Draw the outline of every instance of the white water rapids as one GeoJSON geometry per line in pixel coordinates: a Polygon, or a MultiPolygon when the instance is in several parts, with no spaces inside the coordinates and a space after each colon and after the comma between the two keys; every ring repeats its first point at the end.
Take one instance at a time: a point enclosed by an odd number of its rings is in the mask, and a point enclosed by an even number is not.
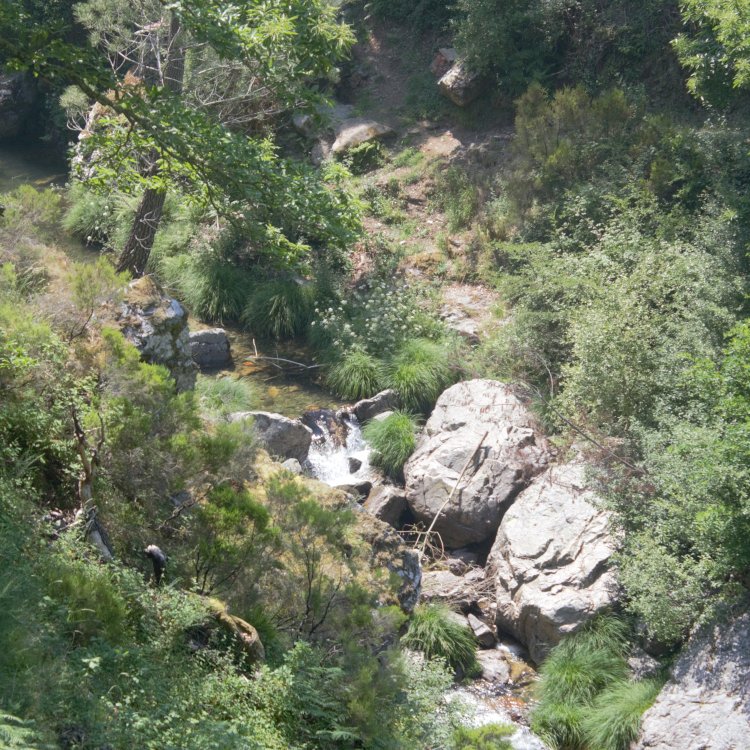
{"type": "Polygon", "coordinates": [[[372,480],[373,474],[369,461],[370,449],[363,437],[360,424],[353,415],[347,415],[342,418],[347,430],[345,442],[341,445],[319,424],[324,433],[323,439],[314,439],[307,458],[313,477],[332,486],[349,485],[372,480]],[[350,468],[350,458],[361,462],[361,466],[353,473],[350,468]]]}

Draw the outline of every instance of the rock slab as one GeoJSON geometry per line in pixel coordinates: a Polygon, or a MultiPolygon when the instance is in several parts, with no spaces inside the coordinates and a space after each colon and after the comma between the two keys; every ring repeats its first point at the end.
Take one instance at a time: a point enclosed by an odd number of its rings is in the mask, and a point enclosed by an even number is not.
{"type": "Polygon", "coordinates": [[[400,521],[407,509],[407,503],[402,489],[389,485],[380,485],[373,488],[364,504],[365,510],[381,520],[396,528],[400,528],[400,521]]]}
{"type": "Polygon", "coordinates": [[[635,745],[635,750],[746,750],[750,745],[750,609],[746,608],[742,613],[736,615],[727,622],[707,626],[693,636],[675,664],[671,677],[652,706],[643,716],[640,738],[635,745]]]}
{"type": "Polygon", "coordinates": [[[398,408],[399,404],[399,397],[395,390],[390,389],[381,392],[370,398],[359,401],[351,408],[351,412],[361,424],[365,423],[383,413],[392,411],[398,408]]]}
{"type": "Polygon", "coordinates": [[[607,566],[615,548],[608,531],[608,514],[596,507],[594,494],[586,487],[585,466],[581,461],[550,467],[520,494],[503,519],[488,560],[488,576],[494,578],[496,592],[498,628],[511,634],[528,647],[532,659],[539,663],[563,636],[576,630],[589,619],[613,603],[617,594],[615,578],[607,566]]]}
{"type": "Polygon", "coordinates": [[[336,127],[336,138],[331,148],[333,154],[338,155],[344,154],[351,149],[363,144],[381,140],[393,134],[393,130],[388,126],[373,120],[362,118],[353,118],[344,121],[336,127]]]}
{"type": "Polygon", "coordinates": [[[482,92],[482,80],[480,75],[468,68],[464,62],[458,61],[440,78],[438,85],[441,93],[458,106],[462,107],[466,106],[479,97],[482,92]]]}
{"type": "Polygon", "coordinates": [[[221,328],[212,328],[189,333],[191,355],[198,368],[210,370],[223,368],[228,366],[232,363],[230,348],[230,343],[225,330],[221,328]]]}
{"type": "Polygon", "coordinates": [[[254,431],[259,440],[270,454],[285,459],[295,459],[302,464],[307,457],[312,441],[313,431],[298,419],[291,419],[279,414],[258,411],[232,413],[228,418],[230,422],[252,419],[254,431]]]}
{"type": "Polygon", "coordinates": [[[417,519],[427,524],[433,520],[451,494],[467,461],[473,457],[451,501],[441,511],[435,527],[447,548],[452,549],[493,538],[504,513],[518,494],[547,465],[548,453],[544,439],[536,432],[533,417],[509,386],[490,380],[471,380],[454,385],[442,394],[418,442],[416,450],[405,466],[406,493],[409,504],[417,519]]]}

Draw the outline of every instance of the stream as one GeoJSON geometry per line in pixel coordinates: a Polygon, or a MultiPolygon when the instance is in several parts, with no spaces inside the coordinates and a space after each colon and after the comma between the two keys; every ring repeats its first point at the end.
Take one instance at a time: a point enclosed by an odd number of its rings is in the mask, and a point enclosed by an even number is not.
{"type": "MultiPolygon", "coordinates": [[[[304,414],[315,435],[308,457],[308,470],[318,479],[332,486],[356,484],[376,479],[369,460],[370,452],[356,418],[345,411],[346,405],[324,389],[310,376],[289,376],[274,366],[272,360],[257,360],[255,356],[280,357],[308,364],[313,362],[312,353],[301,342],[278,344],[254,340],[251,334],[230,326],[224,326],[230,341],[233,364],[227,369],[204,374],[208,377],[229,377],[250,380],[255,396],[254,409],[277,413],[290,418],[299,418],[304,414]]],[[[67,166],[62,158],[43,143],[0,143],[0,204],[3,194],[27,183],[39,189],[64,185],[67,179],[67,166]]],[[[512,706],[514,700],[505,688],[497,691],[487,687],[488,683],[478,681],[453,688],[446,696],[447,700],[460,699],[474,717],[468,721],[475,727],[491,723],[514,724],[518,729],[510,740],[514,750],[544,750],[544,745],[516,720],[512,706]]],[[[100,254],[76,239],[61,233],[55,241],[71,260],[78,262],[94,262],[100,254]]],[[[193,318],[190,322],[191,331],[212,327],[193,318]]]]}

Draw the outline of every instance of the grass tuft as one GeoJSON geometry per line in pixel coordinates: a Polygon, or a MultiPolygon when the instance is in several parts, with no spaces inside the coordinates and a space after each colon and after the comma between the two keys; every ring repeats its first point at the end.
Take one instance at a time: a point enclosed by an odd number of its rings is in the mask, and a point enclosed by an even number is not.
{"type": "Polygon", "coordinates": [[[472,728],[468,727],[460,727],[455,730],[453,737],[453,747],[457,750],[514,750],[508,738],[512,736],[517,730],[515,726],[496,724],[490,724],[484,726],[472,728]]]}
{"type": "Polygon", "coordinates": [[[357,400],[373,396],[384,388],[383,367],[379,360],[361,349],[354,349],[346,354],[338,361],[330,366],[326,379],[326,385],[338,396],[347,400],[357,400]]]}
{"type": "Polygon", "coordinates": [[[303,333],[311,320],[315,303],[315,287],[311,284],[301,284],[294,280],[283,280],[279,279],[260,284],[253,292],[242,314],[242,321],[247,328],[260,337],[278,339],[295,337],[303,333]]]}
{"type": "Polygon", "coordinates": [[[442,344],[426,339],[416,339],[404,343],[388,364],[386,374],[387,387],[392,388],[398,392],[406,409],[416,412],[425,413],[431,409],[442,392],[451,382],[453,377],[446,349],[442,344]]]}
{"type": "Polygon", "coordinates": [[[373,420],[366,425],[363,432],[365,438],[372,448],[371,462],[385,471],[391,478],[400,479],[403,472],[403,466],[416,447],[416,437],[417,423],[415,417],[405,412],[396,411],[383,420],[373,420]]]}
{"type": "Polygon", "coordinates": [[[478,668],[476,657],[476,646],[473,634],[469,628],[461,625],[452,619],[450,610],[442,604],[428,604],[416,606],[407,631],[402,640],[403,645],[421,652],[429,659],[443,659],[456,672],[460,671],[467,675],[475,673],[478,668]]]}
{"type": "Polygon", "coordinates": [[[195,391],[199,401],[201,413],[206,419],[217,420],[235,412],[248,411],[256,407],[256,398],[252,386],[248,380],[229,377],[214,378],[199,375],[196,382],[195,391]]]}

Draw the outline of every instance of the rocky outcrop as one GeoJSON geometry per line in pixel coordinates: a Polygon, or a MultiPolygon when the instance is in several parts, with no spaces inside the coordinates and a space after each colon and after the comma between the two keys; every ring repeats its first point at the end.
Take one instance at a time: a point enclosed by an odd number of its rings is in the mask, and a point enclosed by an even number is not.
{"type": "Polygon", "coordinates": [[[191,332],[189,338],[192,359],[200,369],[211,370],[220,369],[231,365],[230,343],[225,330],[221,328],[214,328],[191,332]]]}
{"type": "Polygon", "coordinates": [[[218,628],[231,638],[237,648],[251,664],[256,664],[265,660],[265,651],[257,630],[249,623],[241,618],[229,613],[224,603],[217,599],[206,599],[209,611],[218,628]]]}
{"type": "Polygon", "coordinates": [[[184,391],[194,387],[197,369],[191,355],[187,313],[177,301],[166,296],[150,277],[142,277],[129,285],[122,303],[116,315],[116,321],[126,338],[138,348],[144,361],[166,366],[174,377],[177,390],[184,391]]]}
{"type": "Polygon", "coordinates": [[[464,62],[458,60],[440,79],[438,83],[441,93],[458,106],[462,107],[466,106],[479,97],[482,92],[482,79],[479,74],[469,69],[464,62]]]}
{"type": "Polygon", "coordinates": [[[458,58],[458,54],[455,48],[440,48],[436,54],[430,66],[430,71],[439,78],[442,78],[456,62],[458,58]]]}
{"type": "Polygon", "coordinates": [[[351,412],[357,419],[362,424],[370,420],[383,413],[391,411],[398,408],[400,402],[397,392],[390,389],[381,392],[370,398],[359,401],[351,408],[351,412]]]}
{"type": "Polygon", "coordinates": [[[305,461],[312,441],[313,431],[299,420],[291,419],[279,414],[260,411],[235,412],[228,417],[230,422],[242,421],[252,419],[255,433],[259,441],[271,455],[284,459],[294,458],[301,463],[305,461]]]}
{"type": "Polygon", "coordinates": [[[34,87],[29,78],[25,74],[19,73],[10,74],[0,73],[0,139],[14,138],[22,134],[33,112],[35,97],[34,87]]]}
{"type": "Polygon", "coordinates": [[[657,698],[655,704],[643,715],[640,738],[635,745],[635,750],[746,750],[750,745],[750,610],[746,609],[726,622],[717,623],[704,628],[693,636],[674,666],[670,679],[657,698]]]}
{"type": "Polygon", "coordinates": [[[373,488],[364,504],[365,510],[379,519],[396,528],[400,528],[401,520],[408,509],[407,503],[402,489],[391,485],[380,485],[373,488]]]}
{"type": "Polygon", "coordinates": [[[441,512],[435,527],[447,548],[453,548],[492,539],[506,510],[517,495],[546,464],[548,453],[544,439],[537,434],[531,414],[508,386],[492,380],[473,380],[456,384],[441,395],[412,456],[405,466],[407,500],[417,519],[429,524],[450,496],[465,464],[472,459],[451,500],[441,512]]]}
{"type": "Polygon", "coordinates": [[[336,138],[332,146],[331,150],[334,155],[341,155],[353,148],[367,143],[381,140],[393,134],[393,129],[388,126],[373,120],[361,118],[352,118],[339,124],[336,129],[336,138]]]}
{"type": "Polygon", "coordinates": [[[614,576],[607,567],[613,551],[613,542],[608,532],[608,515],[596,507],[594,494],[586,487],[584,464],[579,461],[551,467],[520,494],[503,518],[488,560],[488,577],[495,579],[498,628],[512,634],[527,646],[533,659],[539,662],[564,635],[573,632],[594,615],[612,604],[617,594],[614,576]]]}

